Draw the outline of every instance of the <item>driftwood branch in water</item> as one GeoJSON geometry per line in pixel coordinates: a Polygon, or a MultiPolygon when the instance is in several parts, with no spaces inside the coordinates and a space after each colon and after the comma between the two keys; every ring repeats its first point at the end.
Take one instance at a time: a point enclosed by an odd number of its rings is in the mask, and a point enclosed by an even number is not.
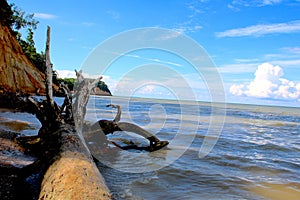
{"type": "Polygon", "coordinates": [[[134,144],[133,144],[126,146],[121,146],[114,142],[112,142],[114,145],[124,150],[133,149],[139,150],[154,151],[158,150],[168,145],[170,143],[167,141],[161,141],[153,134],[139,126],[128,122],[120,122],[122,111],[121,112],[121,107],[118,105],[110,104],[106,106],[109,107],[117,108],[117,112],[116,117],[112,120],[100,120],[95,123],[89,127],[87,127],[89,134],[101,134],[103,135],[112,134],[117,131],[125,131],[135,133],[149,140],[150,144],[149,146],[145,147],[140,147],[134,144]]]}
{"type": "Polygon", "coordinates": [[[52,65],[50,61],[50,28],[48,27],[47,31],[46,54],[46,72],[47,96],[46,100],[39,102],[29,96],[28,101],[31,103],[35,113],[42,125],[38,135],[40,144],[39,155],[39,162],[43,162],[46,167],[45,172],[40,191],[39,199],[111,199],[109,192],[101,175],[93,160],[92,156],[89,151],[82,136],[81,129],[86,111],[86,107],[89,97],[89,90],[90,86],[88,81],[83,79],[82,74],[78,76],[79,85],[75,103],[72,105],[71,95],[66,86],[61,85],[61,89],[65,92],[65,100],[61,108],[53,101],[52,80],[52,65]],[[74,125],[76,123],[76,129],[74,125]]]}

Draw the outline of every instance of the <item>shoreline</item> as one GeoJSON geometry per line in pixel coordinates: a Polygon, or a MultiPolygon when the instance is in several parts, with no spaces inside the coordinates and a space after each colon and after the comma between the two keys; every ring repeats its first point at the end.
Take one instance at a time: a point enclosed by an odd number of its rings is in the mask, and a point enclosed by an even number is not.
{"type": "Polygon", "coordinates": [[[28,173],[27,169],[34,161],[38,159],[34,157],[25,153],[25,148],[21,147],[15,142],[15,138],[19,136],[20,134],[16,132],[0,129],[0,180],[2,184],[0,186],[0,195],[2,200],[6,200],[21,199],[26,197],[26,199],[38,199],[39,191],[39,185],[42,181],[42,177],[39,172],[35,173],[28,173]]]}
{"type": "MultiPolygon", "coordinates": [[[[34,132],[36,136],[37,129],[31,129],[36,126],[35,122],[27,118],[26,114],[20,120],[9,115],[10,112],[13,113],[19,112],[31,114],[32,113],[24,112],[16,109],[0,107],[0,112],[5,113],[7,112],[9,116],[6,118],[5,115],[0,118],[0,180],[2,183],[0,186],[0,196],[2,200],[23,199],[38,199],[41,192],[42,182],[45,175],[44,168],[34,162],[38,160],[38,156],[36,157],[25,147],[19,145],[16,139],[21,136],[24,136],[23,132],[30,131],[34,132]]],[[[103,190],[107,188],[105,180],[103,178],[103,190]]],[[[97,169],[99,174],[103,177],[99,168],[97,169]]],[[[90,188],[91,191],[94,188],[90,188]]]]}

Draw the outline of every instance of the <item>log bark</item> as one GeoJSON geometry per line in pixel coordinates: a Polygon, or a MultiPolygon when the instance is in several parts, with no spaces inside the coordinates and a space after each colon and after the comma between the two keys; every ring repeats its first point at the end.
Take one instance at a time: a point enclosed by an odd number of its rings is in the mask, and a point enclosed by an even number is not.
{"type": "Polygon", "coordinates": [[[55,134],[59,134],[58,140],[61,144],[59,150],[56,154],[54,160],[45,173],[40,192],[39,199],[107,199],[111,199],[108,188],[106,186],[103,178],[95,164],[88,150],[78,134],[77,133],[73,125],[61,125],[55,134]]]}
{"type": "Polygon", "coordinates": [[[39,102],[32,98],[28,98],[29,102],[33,105],[34,111],[42,126],[38,134],[40,146],[39,161],[45,163],[46,168],[39,195],[39,199],[106,199],[111,199],[109,191],[105,184],[105,182],[96,165],[82,136],[82,126],[85,113],[85,108],[89,98],[89,94],[91,87],[88,81],[83,79],[79,79],[79,89],[81,91],[76,93],[76,102],[72,105],[71,97],[69,91],[62,87],[65,92],[65,100],[63,106],[59,107],[53,99],[52,82],[52,65],[50,59],[50,28],[48,27],[47,32],[46,53],[46,87],[47,96],[46,100],[39,102]],[[73,105],[73,113],[71,112],[72,107],[73,105]]]}

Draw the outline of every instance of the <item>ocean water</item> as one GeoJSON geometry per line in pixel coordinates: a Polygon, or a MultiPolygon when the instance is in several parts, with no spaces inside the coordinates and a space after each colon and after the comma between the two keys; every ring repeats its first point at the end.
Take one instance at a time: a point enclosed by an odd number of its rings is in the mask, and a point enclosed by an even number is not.
{"type": "MultiPolygon", "coordinates": [[[[91,140],[87,141],[92,152],[99,161],[97,164],[115,200],[136,199],[245,199],[300,199],[300,108],[277,107],[231,104],[227,104],[225,109],[221,104],[214,104],[199,102],[177,101],[131,98],[105,97],[91,96],[87,109],[86,120],[92,123],[100,119],[114,119],[117,110],[105,105],[110,104],[119,104],[122,108],[122,114],[121,121],[133,123],[156,135],[159,139],[170,141],[169,147],[153,152],[133,150],[121,150],[110,143],[110,149],[104,151],[98,148],[96,141],[91,140]]],[[[0,112],[0,128],[12,129],[27,135],[36,135],[40,125],[37,119],[32,115],[22,113],[0,112]],[[17,120],[20,127],[13,126],[12,122],[17,120]]],[[[142,137],[132,133],[124,132],[116,132],[112,135],[108,135],[108,139],[124,146],[130,141],[140,146],[147,146],[149,142],[142,137]]]]}
{"type": "MultiPolygon", "coordinates": [[[[112,160],[99,157],[100,161],[98,165],[115,199],[300,199],[300,109],[296,108],[227,104],[226,108],[216,104],[146,99],[129,99],[114,97],[91,97],[89,104],[86,119],[91,122],[101,119],[113,119],[117,110],[104,106],[111,103],[121,105],[123,112],[121,121],[134,123],[155,134],[159,139],[171,141],[169,147],[155,152],[133,151],[120,150],[116,153],[108,153],[112,160]],[[212,141],[210,145],[216,143],[206,156],[199,156],[199,151],[205,140],[212,141]],[[214,131],[220,132],[215,135],[214,131]]],[[[148,141],[134,134],[117,131],[114,135],[108,135],[109,139],[122,145],[123,140],[129,140],[140,145],[148,145],[148,141]]]]}

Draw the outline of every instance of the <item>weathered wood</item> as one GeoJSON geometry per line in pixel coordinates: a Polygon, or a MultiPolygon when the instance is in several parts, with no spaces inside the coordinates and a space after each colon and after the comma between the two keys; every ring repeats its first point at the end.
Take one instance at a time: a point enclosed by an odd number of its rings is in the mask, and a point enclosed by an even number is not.
{"type": "Polygon", "coordinates": [[[83,199],[81,200],[90,199],[111,199],[107,188],[105,185],[103,180],[98,178],[101,176],[99,172],[95,167],[91,167],[90,160],[87,160],[86,156],[69,151],[70,152],[64,152],[58,160],[50,166],[46,174],[42,184],[42,188],[39,199],[54,199],[52,200],[61,199],[83,199]]]}
{"type": "Polygon", "coordinates": [[[63,103],[61,107],[61,115],[65,114],[64,118],[66,122],[72,122],[73,118],[72,103],[72,96],[70,91],[68,87],[68,86],[63,83],[61,83],[59,87],[63,92],[65,98],[63,103]]]}
{"type": "Polygon", "coordinates": [[[75,101],[73,105],[73,113],[77,114],[75,116],[74,114],[74,119],[77,130],[82,130],[82,128],[84,124],[84,119],[86,112],[86,108],[89,98],[91,90],[95,87],[95,86],[102,78],[102,76],[98,78],[91,83],[88,82],[90,81],[85,80],[82,74],[82,71],[79,71],[75,70],[77,78],[78,85],[75,89],[74,94],[75,101]]]}
{"type": "Polygon", "coordinates": [[[53,94],[52,85],[52,64],[50,58],[50,30],[51,30],[49,26],[47,28],[47,32],[46,47],[45,52],[46,74],[46,95],[47,99],[51,106],[54,106],[53,94]]]}
{"type": "Polygon", "coordinates": [[[84,143],[74,129],[74,126],[68,125],[63,125],[56,131],[60,136],[58,140],[61,144],[59,151],[56,155],[57,156],[45,173],[41,188],[39,199],[106,199],[110,199],[109,191],[105,184],[105,182],[101,175],[84,143]]]}
{"type": "Polygon", "coordinates": [[[53,99],[52,82],[52,66],[49,55],[50,47],[50,26],[47,30],[46,55],[46,71],[47,97],[46,101],[39,102],[32,98],[27,98],[32,105],[36,114],[42,125],[38,135],[40,139],[40,158],[39,162],[44,162],[46,166],[44,177],[41,186],[41,190],[39,195],[39,199],[103,199],[111,199],[109,191],[105,184],[105,182],[93,160],[82,135],[82,126],[91,87],[88,81],[84,80],[81,73],[78,77],[79,85],[75,103],[72,106],[71,95],[64,85],[61,86],[65,93],[65,99],[64,104],[60,108],[53,99]]]}
{"type": "Polygon", "coordinates": [[[109,107],[117,108],[117,113],[114,119],[112,120],[100,120],[93,124],[84,128],[86,128],[85,132],[89,135],[95,134],[99,134],[103,135],[112,134],[117,131],[125,131],[135,133],[149,140],[150,144],[149,146],[145,147],[139,147],[135,144],[131,144],[127,146],[123,146],[123,147],[114,142],[112,142],[114,145],[124,150],[132,149],[141,150],[152,151],[156,151],[168,145],[170,143],[167,141],[161,141],[153,134],[139,126],[132,123],[126,122],[120,122],[122,111],[120,106],[118,105],[110,104],[106,106],[109,107]]]}

